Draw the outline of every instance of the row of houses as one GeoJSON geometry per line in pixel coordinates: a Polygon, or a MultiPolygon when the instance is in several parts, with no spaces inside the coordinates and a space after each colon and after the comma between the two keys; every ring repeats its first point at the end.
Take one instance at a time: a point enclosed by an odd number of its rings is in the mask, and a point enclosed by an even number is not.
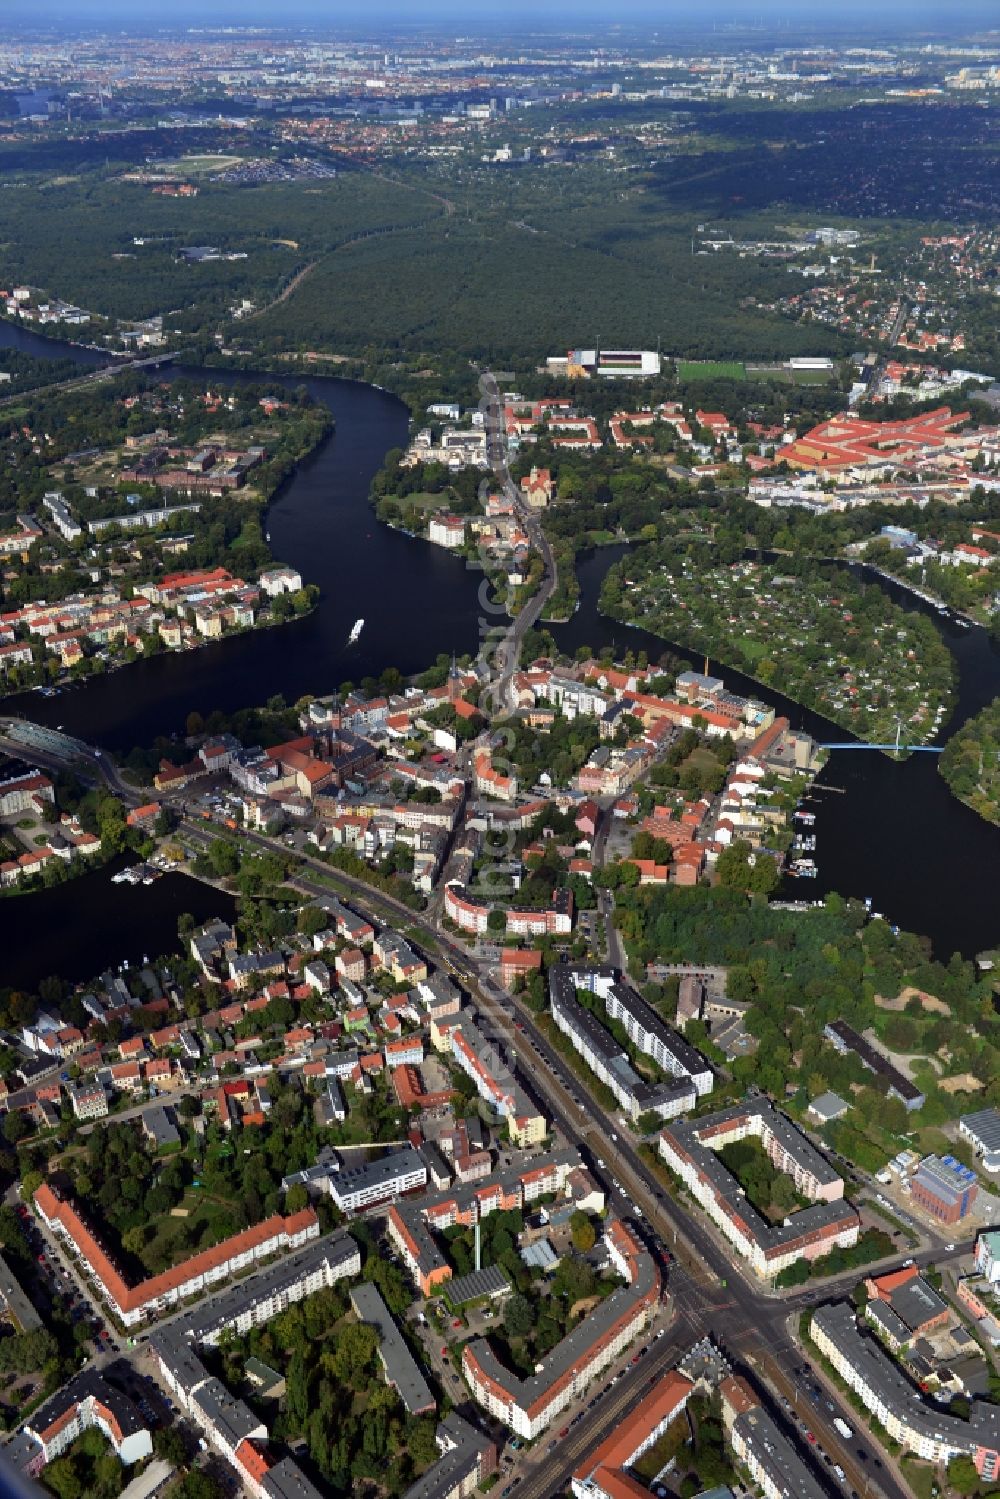
{"type": "Polygon", "coordinates": [[[638,1337],[652,1320],[661,1296],[660,1276],[653,1259],[621,1219],[608,1222],[603,1240],[610,1259],[627,1283],[601,1302],[561,1340],[529,1376],[522,1377],[505,1368],[486,1339],[478,1338],[466,1343],[462,1356],[463,1372],[478,1402],[496,1419],[500,1419],[524,1439],[533,1440],[544,1431],[584,1392],[588,1385],[638,1337]]]}
{"type": "MultiPolygon", "coordinates": [[[[567,935],[572,931],[573,917],[573,899],[571,891],[562,888],[554,890],[550,904],[540,908],[511,905],[504,905],[506,935],[530,938],[548,935],[567,935]]],[[[460,880],[448,882],[445,890],[444,907],[446,914],[461,930],[481,935],[488,931],[491,910],[500,909],[496,903],[476,898],[460,880]]]]}
{"type": "Polygon", "coordinates": [[[389,1234],[422,1296],[432,1296],[436,1289],[452,1279],[452,1268],[438,1247],[435,1236],[453,1226],[473,1227],[494,1211],[522,1210],[538,1198],[552,1194],[585,1210],[602,1211],[605,1199],[574,1148],[549,1152],[537,1165],[510,1168],[493,1174],[487,1181],[457,1187],[419,1201],[399,1201],[390,1208],[386,1221],[389,1234]]]}
{"type": "Polygon", "coordinates": [[[87,1279],[125,1327],[135,1326],[275,1254],[298,1248],[319,1235],[319,1221],[311,1207],[286,1217],[277,1214],[158,1274],[130,1286],[73,1201],[59,1195],[49,1183],[43,1183],[34,1194],[34,1206],[47,1227],[63,1242],[71,1256],[78,1261],[87,1279]]]}
{"type": "MultiPolygon", "coordinates": [[[[212,1297],[184,1317],[152,1333],[149,1341],[163,1379],[182,1411],[200,1427],[212,1448],[231,1464],[241,1483],[257,1499],[319,1499],[318,1493],[291,1457],[276,1458],[269,1446],[267,1428],[245,1403],[232,1395],[219,1380],[210,1376],[201,1357],[201,1348],[214,1346],[230,1330],[240,1335],[280,1314],[296,1301],[361,1273],[361,1256],[356,1242],[341,1231],[319,1240],[229,1290],[212,1297]]],[[[461,1499],[497,1467],[496,1444],[469,1422],[452,1412],[438,1425],[436,1436],[439,1458],[407,1492],[403,1499],[461,1499]]],[[[375,1287],[363,1282],[351,1289],[352,1304],[360,1319],[378,1328],[383,1371],[410,1415],[434,1409],[434,1399],[375,1287]]]]}
{"type": "Polygon", "coordinates": [[[540,1144],[546,1136],[548,1124],[545,1116],[517,1079],[496,1043],[487,1039],[476,1024],[471,1009],[463,1008],[456,1017],[451,1015],[431,1022],[430,1035],[435,1049],[449,1056],[472,1081],[478,1094],[505,1123],[511,1142],[523,1149],[540,1144]]]}

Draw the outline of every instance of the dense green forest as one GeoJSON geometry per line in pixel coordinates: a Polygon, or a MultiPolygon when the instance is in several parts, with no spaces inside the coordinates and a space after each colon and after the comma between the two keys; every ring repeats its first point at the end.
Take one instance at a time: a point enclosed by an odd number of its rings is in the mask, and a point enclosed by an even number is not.
{"type": "Polygon", "coordinates": [[[206,183],[195,198],[177,199],[155,195],[148,184],[120,181],[120,170],[92,170],[70,179],[23,178],[0,197],[0,273],[7,282],[21,282],[74,302],[97,314],[126,319],[165,314],[167,326],[187,332],[207,331],[230,318],[232,305],[244,297],[264,306],[301,268],[354,237],[399,224],[411,224],[443,212],[432,199],[359,173],[340,174],[335,180],[271,184],[254,188],[206,183]],[[248,258],[190,263],[178,257],[182,247],[210,245],[248,258]]]}

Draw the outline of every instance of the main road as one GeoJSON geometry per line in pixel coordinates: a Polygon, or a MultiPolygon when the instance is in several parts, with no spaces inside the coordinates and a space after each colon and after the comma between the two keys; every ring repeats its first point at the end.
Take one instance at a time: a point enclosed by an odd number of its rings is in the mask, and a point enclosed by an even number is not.
{"type": "MultiPolygon", "coordinates": [[[[854,1272],[789,1295],[775,1295],[750,1279],[704,1218],[670,1196],[654,1171],[639,1155],[624,1125],[607,1115],[584,1081],[571,1072],[536,1024],[537,1018],[518,997],[504,993],[476,954],[422,914],[359,879],[304,853],[296,855],[297,871],[290,881],[305,895],[320,900],[336,889],[385,920],[408,928],[474,994],[485,1024],[508,1047],[555,1129],[582,1151],[611,1201],[637,1221],[640,1232],[653,1232],[678,1258],[667,1279],[681,1329],[692,1338],[709,1333],[730,1359],[765,1377],[772,1387],[790,1399],[801,1396],[800,1370],[805,1356],[792,1331],[800,1312],[820,1300],[846,1295],[858,1278],[854,1272]]],[[[836,1391],[829,1388],[810,1414],[811,1427],[827,1452],[842,1466],[859,1493],[877,1499],[913,1499],[905,1480],[891,1470],[887,1453],[866,1436],[845,1443],[832,1426],[834,1415],[856,1425],[854,1409],[843,1406],[836,1391]]],[[[33,756],[55,768],[61,763],[84,764],[129,805],[138,805],[148,796],[127,783],[105,752],[46,732],[45,750],[32,743],[33,756]]],[[[562,1488],[569,1467],[585,1449],[575,1436],[534,1469],[520,1499],[544,1499],[562,1488]]],[[[191,843],[204,847],[222,831],[186,813],[182,792],[161,798],[180,816],[181,830],[191,843]]],[[[588,1447],[621,1415],[621,1391],[599,1403],[580,1429],[588,1447]]],[[[239,840],[288,859],[287,847],[263,834],[241,829],[239,840]]],[[[20,724],[0,720],[1,743],[22,754],[26,747],[20,724]]],[[[969,1251],[962,1244],[949,1254],[916,1256],[918,1263],[946,1259],[969,1251]]]]}
{"type": "Polygon", "coordinates": [[[513,705],[511,695],[512,678],[518,668],[521,646],[528,631],[535,626],[556,589],[558,582],[557,565],[549,542],[535,512],[525,503],[519,489],[510,476],[503,406],[496,380],[490,370],[480,375],[480,387],[483,397],[481,408],[484,412],[488,463],[498,488],[513,505],[531,543],[542,559],[544,570],[540,586],[508,626],[499,627],[492,635],[492,680],[489,690],[495,713],[500,714],[513,705]]]}

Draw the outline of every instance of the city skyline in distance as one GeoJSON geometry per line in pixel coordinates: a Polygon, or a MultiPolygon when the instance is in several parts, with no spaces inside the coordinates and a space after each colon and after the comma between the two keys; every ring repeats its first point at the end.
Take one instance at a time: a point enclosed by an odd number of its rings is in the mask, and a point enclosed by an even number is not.
{"type": "Polygon", "coordinates": [[[431,6],[415,5],[412,0],[376,0],[375,5],[349,0],[333,8],[324,0],[290,0],[278,16],[270,0],[175,0],[167,15],[144,0],[9,0],[4,14],[8,26],[20,29],[99,27],[106,26],[138,32],[191,28],[256,27],[286,30],[300,25],[329,32],[361,30],[369,34],[383,29],[450,30],[460,35],[507,34],[523,26],[528,34],[553,30],[586,31],[597,25],[608,26],[611,34],[638,27],[664,37],[674,30],[686,33],[712,32],[713,27],[780,38],[796,34],[897,33],[910,39],[989,28],[996,33],[996,6],[989,0],[955,0],[944,8],[935,0],[883,0],[875,7],[860,0],[846,0],[833,12],[819,0],[710,0],[693,15],[684,0],[625,0],[610,12],[605,0],[547,0],[541,5],[515,0],[496,15],[470,8],[465,0],[435,0],[431,6]]]}

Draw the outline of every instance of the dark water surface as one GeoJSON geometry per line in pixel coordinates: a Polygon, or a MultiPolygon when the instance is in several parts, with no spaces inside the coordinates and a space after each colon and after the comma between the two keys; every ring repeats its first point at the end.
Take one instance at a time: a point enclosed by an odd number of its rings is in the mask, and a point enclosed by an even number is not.
{"type": "MultiPolygon", "coordinates": [[[[440,653],[474,651],[478,645],[480,575],[441,549],[378,524],[366,496],[386,450],[407,440],[407,410],[395,397],[368,385],[319,377],[305,383],[336,418],[336,431],[301,466],[275,498],[268,515],[272,551],[322,590],[322,600],[312,616],[279,629],[240,636],[185,655],[157,656],[48,700],[31,693],[5,701],[8,708],[120,751],[182,729],[188,711],[232,710],[281,693],[289,701],[395,666],[406,673],[424,668],[440,653]],[[346,639],[356,618],[366,620],[360,641],[350,648],[346,639]]],[[[879,753],[833,753],[816,791],[818,880],[788,882],[788,893],[811,900],[830,890],[865,897],[893,923],[931,936],[938,957],[959,950],[968,955],[1000,941],[1000,833],[953,799],[937,772],[937,756],[919,754],[898,765],[879,753]]],[[[653,660],[668,646],[658,636],[602,618],[596,609],[602,578],[623,548],[599,550],[580,563],[581,606],[570,622],[553,630],[561,647],[571,652],[582,644],[648,651],[653,660]]],[[[981,628],[967,629],[933,615],[955,657],[959,675],[956,707],[944,736],[1000,693],[1000,652],[981,628]]],[[[719,663],[709,664],[736,691],[756,695],[821,741],[845,738],[834,725],[719,663]]],[[[35,354],[65,355],[67,347],[0,323],[0,345],[13,344],[35,354]]],[[[137,909],[148,899],[151,909],[164,899],[164,882],[136,891],[136,942],[146,951],[157,947],[146,939],[137,909]]],[[[87,880],[50,892],[69,914],[87,880]]],[[[205,370],[214,385],[276,378],[205,370]]],[[[29,909],[32,900],[0,903],[0,956],[8,949],[4,921],[9,907],[29,909]]],[[[886,583],[885,590],[907,608],[926,608],[904,590],[886,583]]],[[[112,945],[95,967],[115,956],[112,945]]],[[[125,887],[113,887],[112,907],[125,887]]]]}

